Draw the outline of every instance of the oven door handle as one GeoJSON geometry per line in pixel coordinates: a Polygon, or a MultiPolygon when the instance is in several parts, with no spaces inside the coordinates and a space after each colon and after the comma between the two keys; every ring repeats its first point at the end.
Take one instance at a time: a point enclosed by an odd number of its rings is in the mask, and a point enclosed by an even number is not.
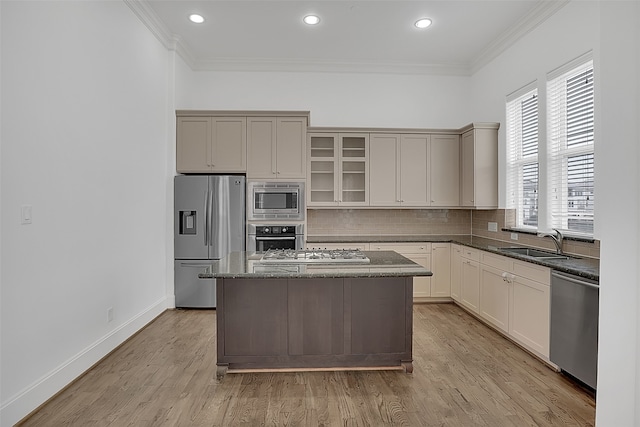
{"type": "Polygon", "coordinates": [[[297,238],[295,237],[255,237],[256,241],[275,241],[280,240],[278,241],[290,240],[294,240],[297,238]]]}

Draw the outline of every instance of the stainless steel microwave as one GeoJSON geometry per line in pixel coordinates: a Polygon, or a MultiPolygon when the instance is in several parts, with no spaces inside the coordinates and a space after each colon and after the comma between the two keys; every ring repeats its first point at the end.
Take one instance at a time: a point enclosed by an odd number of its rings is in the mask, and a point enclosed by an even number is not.
{"type": "Polygon", "coordinates": [[[305,217],[305,206],[304,202],[305,192],[305,186],[304,182],[281,182],[273,181],[271,182],[249,182],[247,194],[248,201],[247,205],[248,209],[247,216],[247,220],[294,220],[303,221],[305,217]]]}

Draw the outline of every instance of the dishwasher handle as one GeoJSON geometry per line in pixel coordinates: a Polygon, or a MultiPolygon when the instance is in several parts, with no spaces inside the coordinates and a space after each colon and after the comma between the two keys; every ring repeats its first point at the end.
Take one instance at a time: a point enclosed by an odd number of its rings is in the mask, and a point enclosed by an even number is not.
{"type": "Polygon", "coordinates": [[[551,275],[560,279],[568,281],[575,284],[596,289],[599,289],[599,284],[589,281],[585,280],[581,280],[575,276],[570,275],[559,272],[552,270],[551,275]]]}

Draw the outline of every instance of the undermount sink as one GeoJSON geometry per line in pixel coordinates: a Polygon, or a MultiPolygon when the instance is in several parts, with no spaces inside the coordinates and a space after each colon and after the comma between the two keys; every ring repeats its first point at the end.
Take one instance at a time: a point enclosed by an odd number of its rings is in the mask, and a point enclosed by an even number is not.
{"type": "Polygon", "coordinates": [[[521,255],[538,259],[567,259],[567,256],[551,252],[536,249],[521,247],[506,247],[498,249],[501,251],[521,255]]]}

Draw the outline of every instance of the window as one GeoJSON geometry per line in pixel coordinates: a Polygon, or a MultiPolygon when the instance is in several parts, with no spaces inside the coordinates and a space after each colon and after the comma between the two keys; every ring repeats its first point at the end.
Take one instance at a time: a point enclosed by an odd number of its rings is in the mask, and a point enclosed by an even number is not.
{"type": "Polygon", "coordinates": [[[521,228],[533,227],[537,228],[538,220],[538,93],[534,83],[507,97],[506,125],[507,149],[507,207],[516,209],[516,227],[521,228]]]}
{"type": "Polygon", "coordinates": [[[557,228],[583,234],[592,235],[594,227],[594,78],[593,61],[588,58],[581,58],[549,75],[547,87],[548,107],[547,115],[548,127],[547,153],[548,157],[548,181],[549,225],[553,228],[557,228]]]}

